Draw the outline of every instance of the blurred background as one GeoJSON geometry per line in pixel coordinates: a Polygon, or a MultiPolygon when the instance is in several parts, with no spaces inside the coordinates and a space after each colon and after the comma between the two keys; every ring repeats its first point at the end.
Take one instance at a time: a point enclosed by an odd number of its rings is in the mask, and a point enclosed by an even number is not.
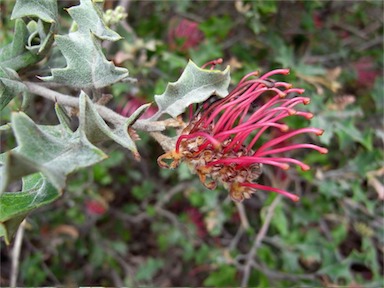
{"type": "MultiPolygon", "coordinates": [[[[259,182],[285,188],[302,197],[297,204],[271,193],[259,192],[240,206],[229,200],[227,192],[221,187],[213,191],[206,190],[184,165],[175,170],[166,170],[158,168],[156,160],[164,151],[148,134],[139,132],[141,140],[137,142],[143,160],[136,163],[131,154],[118,145],[104,145],[103,150],[111,156],[106,161],[71,175],[65,194],[56,202],[27,217],[20,258],[18,286],[80,285],[111,286],[240,286],[279,287],[305,286],[340,287],[378,287],[383,285],[384,222],[383,213],[384,190],[383,141],[383,1],[190,1],[105,1],[104,5],[106,22],[125,39],[114,43],[104,43],[104,52],[116,65],[126,67],[138,81],[136,85],[114,84],[108,92],[115,96],[110,106],[123,115],[129,115],[141,104],[152,101],[155,94],[162,94],[168,82],[176,81],[190,58],[199,65],[220,57],[224,59],[221,69],[231,65],[232,87],[247,73],[257,70],[262,72],[281,67],[292,69],[284,81],[305,89],[312,102],[305,108],[316,115],[311,121],[294,117],[288,121],[291,127],[313,126],[326,130],[320,138],[300,139],[329,148],[329,153],[324,155],[304,149],[293,155],[313,168],[308,172],[292,169],[285,173],[265,170],[259,182]]],[[[37,97],[27,113],[38,123],[56,123],[53,103],[37,97]]],[[[6,0],[0,4],[3,11],[1,29],[2,44],[11,42],[14,22],[9,19],[14,3],[6,0]]],[[[2,241],[0,286],[9,286],[12,246],[8,247],[2,241]]],[[[77,1],[58,1],[63,33],[67,33],[71,20],[64,8],[77,5],[77,1]]],[[[143,117],[148,117],[157,110],[153,106],[143,117]]],[[[13,139],[5,139],[4,145],[14,146],[13,139]]]]}

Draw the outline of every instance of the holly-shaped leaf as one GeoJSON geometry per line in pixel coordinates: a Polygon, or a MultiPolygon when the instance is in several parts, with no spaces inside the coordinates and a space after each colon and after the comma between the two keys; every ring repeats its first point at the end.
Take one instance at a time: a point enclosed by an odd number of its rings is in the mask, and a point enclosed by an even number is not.
{"type": "Polygon", "coordinates": [[[60,191],[64,188],[67,175],[81,168],[92,165],[108,157],[99,149],[90,143],[80,128],[74,133],[61,124],[53,126],[36,125],[24,112],[12,113],[11,122],[12,126],[18,145],[15,149],[7,153],[6,160],[3,167],[1,188],[3,189],[12,181],[36,171],[37,170],[41,172],[47,177],[54,187],[60,191]]]}
{"type": "Polygon", "coordinates": [[[11,19],[21,18],[27,16],[32,16],[37,17],[48,23],[52,23],[57,22],[58,16],[57,0],[17,0],[11,15],[11,19]]]}
{"type": "Polygon", "coordinates": [[[57,45],[67,62],[67,67],[63,68],[56,68],[51,70],[52,75],[40,79],[64,84],[79,88],[102,88],[123,80],[129,80],[128,75],[128,70],[124,68],[116,67],[111,61],[107,61],[102,51],[99,39],[115,41],[121,39],[117,33],[109,29],[103,21],[101,12],[95,4],[90,0],[81,0],[80,5],[72,7],[67,10],[77,25],[77,31],[62,36],[58,35],[54,37],[57,45]]]}
{"type": "Polygon", "coordinates": [[[99,43],[91,33],[83,34],[79,32],[75,32],[64,36],[55,36],[55,40],[58,47],[64,56],[67,62],[67,67],[63,68],[56,68],[51,70],[52,76],[42,77],[40,78],[47,81],[52,81],[68,85],[79,88],[102,88],[123,80],[128,77],[128,69],[117,67],[111,62],[106,59],[102,51],[99,43]]]}
{"type": "Polygon", "coordinates": [[[6,243],[9,244],[11,238],[16,231],[19,225],[30,212],[44,205],[46,205],[54,201],[62,195],[52,184],[51,185],[41,173],[36,173],[23,178],[22,191],[18,192],[6,192],[0,195],[0,238],[4,237],[6,243]]]}
{"type": "Polygon", "coordinates": [[[174,118],[183,113],[188,106],[194,103],[199,103],[205,101],[213,94],[220,97],[225,97],[228,93],[228,88],[230,81],[229,65],[224,71],[203,69],[198,67],[197,65],[190,60],[178,81],[168,84],[164,93],[160,95],[155,95],[155,100],[160,110],[149,120],[157,120],[162,114],[167,113],[174,118]]]}
{"type": "Polygon", "coordinates": [[[107,140],[112,140],[118,143],[124,147],[132,151],[135,157],[135,158],[139,159],[140,157],[135,144],[131,138],[128,131],[129,126],[139,117],[150,104],[143,105],[136,110],[134,114],[129,117],[125,122],[115,126],[113,130],[106,124],[102,118],[98,113],[92,102],[87,95],[83,92],[81,92],[79,102],[80,100],[80,125],[79,129],[83,131],[91,143],[96,143],[101,142],[107,140]]]}
{"type": "Polygon", "coordinates": [[[98,7],[90,0],[81,0],[80,5],[69,8],[67,11],[77,24],[79,32],[83,34],[88,34],[90,31],[99,38],[105,40],[116,41],[122,38],[120,35],[107,27],[104,23],[102,13],[98,7]]]}

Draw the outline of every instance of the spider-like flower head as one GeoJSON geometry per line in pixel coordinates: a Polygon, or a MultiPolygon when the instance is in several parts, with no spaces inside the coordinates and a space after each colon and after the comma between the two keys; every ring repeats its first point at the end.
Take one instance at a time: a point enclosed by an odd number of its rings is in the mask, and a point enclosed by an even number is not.
{"type": "MultiPolygon", "coordinates": [[[[295,108],[301,104],[307,105],[311,102],[309,98],[300,96],[305,90],[298,88],[293,88],[291,84],[270,79],[274,75],[285,75],[289,73],[289,69],[277,69],[256,78],[257,72],[250,73],[243,78],[229,95],[212,103],[208,101],[202,104],[190,121],[177,140],[175,149],[159,157],[158,162],[161,167],[174,168],[178,166],[181,161],[185,161],[195,173],[197,173],[202,183],[209,189],[214,189],[219,181],[228,190],[232,199],[239,202],[251,196],[256,190],[262,190],[276,192],[288,197],[294,201],[298,201],[299,197],[287,191],[278,188],[262,185],[255,182],[261,174],[263,165],[271,165],[284,170],[288,170],[290,164],[298,165],[303,171],[310,170],[309,166],[296,159],[277,155],[290,151],[303,148],[316,150],[324,154],[328,152],[326,148],[307,143],[293,144],[288,144],[291,138],[300,134],[312,133],[316,135],[323,135],[323,130],[311,127],[292,130],[282,122],[285,118],[295,115],[310,119],[314,116],[308,112],[301,111],[295,108]],[[269,129],[278,129],[278,136],[263,142],[263,135],[267,133],[269,129]],[[170,158],[173,162],[169,165],[162,160],[170,158]]],[[[209,64],[213,65],[218,62],[213,61],[209,64]]]]}

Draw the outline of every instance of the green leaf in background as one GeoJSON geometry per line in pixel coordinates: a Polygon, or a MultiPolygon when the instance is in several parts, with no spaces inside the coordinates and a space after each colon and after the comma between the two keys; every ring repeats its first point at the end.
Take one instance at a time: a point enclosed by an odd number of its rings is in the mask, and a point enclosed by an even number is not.
{"type": "Polygon", "coordinates": [[[276,207],[274,211],[274,216],[271,221],[271,225],[273,225],[279,232],[283,237],[289,234],[289,224],[287,218],[287,217],[284,211],[282,202],[280,202],[276,207]]]}
{"type": "Polygon", "coordinates": [[[137,148],[134,142],[131,138],[128,132],[129,127],[145,110],[150,104],[145,104],[140,107],[127,119],[125,123],[118,125],[112,129],[106,124],[102,118],[98,113],[92,102],[87,95],[83,92],[81,92],[80,97],[80,125],[79,129],[84,132],[88,140],[92,143],[96,143],[110,139],[116,142],[131,151],[138,160],[140,157],[137,148]]]}
{"type": "Polygon", "coordinates": [[[138,281],[145,280],[149,280],[155,276],[155,275],[164,264],[164,261],[160,259],[150,258],[148,258],[148,260],[140,266],[135,276],[136,280],[138,281]]]}
{"type": "Polygon", "coordinates": [[[196,64],[191,61],[190,60],[184,71],[178,80],[178,81],[168,84],[164,93],[160,95],[155,95],[155,100],[160,110],[150,119],[154,120],[158,119],[162,114],[167,113],[175,118],[182,113],[190,104],[203,102],[208,99],[213,94],[220,97],[225,97],[228,93],[228,89],[230,78],[229,65],[224,71],[203,69],[199,68],[196,64]]]}
{"type": "Polygon", "coordinates": [[[0,65],[0,111],[16,96],[23,92],[27,90],[27,88],[19,79],[17,74],[14,70],[6,68],[4,68],[0,65]]]}
{"type": "Polygon", "coordinates": [[[376,81],[375,81],[373,90],[371,96],[373,99],[375,103],[375,108],[377,112],[381,113],[382,116],[384,109],[384,100],[383,93],[384,81],[382,77],[377,77],[376,81]]]}
{"type": "Polygon", "coordinates": [[[58,9],[56,0],[17,0],[11,15],[11,19],[21,18],[27,16],[34,16],[39,18],[46,22],[51,23],[58,22],[58,9]]]}
{"type": "Polygon", "coordinates": [[[23,178],[22,191],[20,192],[9,192],[3,193],[0,197],[0,237],[4,237],[6,243],[9,244],[11,237],[16,231],[19,225],[28,213],[44,205],[46,205],[56,200],[61,194],[53,185],[49,183],[45,177],[40,173],[36,173],[23,178]]]}
{"type": "Polygon", "coordinates": [[[120,35],[106,26],[103,20],[102,12],[100,10],[91,0],[81,0],[80,5],[72,7],[67,10],[71,17],[74,19],[78,26],[78,31],[83,34],[88,34],[90,31],[99,38],[105,40],[116,41],[122,38],[120,35]]]}
{"type": "Polygon", "coordinates": [[[91,32],[84,34],[79,32],[75,32],[64,36],[55,36],[55,40],[58,47],[64,56],[67,62],[67,67],[63,68],[55,68],[51,70],[52,76],[41,77],[42,80],[60,83],[79,88],[102,88],[123,80],[128,77],[128,70],[124,68],[116,67],[111,61],[107,61],[103,53],[100,45],[91,32]]]}
{"type": "Polygon", "coordinates": [[[361,144],[368,150],[372,150],[372,133],[368,130],[364,133],[357,129],[354,124],[352,120],[350,121],[336,122],[336,132],[339,137],[342,148],[349,142],[357,142],[361,144]]]}
{"type": "Polygon", "coordinates": [[[204,286],[217,287],[225,287],[236,286],[239,284],[236,280],[236,268],[232,266],[226,266],[222,265],[219,269],[210,273],[208,277],[204,280],[204,286]]]}
{"type": "Polygon", "coordinates": [[[65,185],[66,175],[79,169],[96,163],[106,158],[106,155],[99,149],[91,144],[79,129],[74,133],[70,132],[62,125],[51,126],[37,125],[25,114],[20,112],[12,114],[12,126],[18,145],[13,151],[8,153],[14,154],[12,158],[14,161],[5,162],[3,175],[7,175],[3,181],[2,188],[6,187],[10,180],[16,180],[17,177],[23,176],[32,172],[32,170],[26,168],[21,172],[16,170],[14,165],[29,167],[34,167],[45,175],[56,189],[61,191],[65,185]]]}

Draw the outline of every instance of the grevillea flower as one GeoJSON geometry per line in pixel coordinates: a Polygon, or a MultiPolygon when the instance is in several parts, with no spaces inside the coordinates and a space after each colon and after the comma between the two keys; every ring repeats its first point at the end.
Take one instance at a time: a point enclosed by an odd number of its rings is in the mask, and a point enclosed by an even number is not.
{"type": "Polygon", "coordinates": [[[179,51],[184,52],[188,51],[188,49],[193,48],[199,45],[204,39],[204,35],[202,31],[198,27],[198,23],[196,22],[185,19],[179,19],[173,18],[170,22],[170,27],[168,35],[168,41],[171,50],[175,50],[179,51]]]}
{"type": "MultiPolygon", "coordinates": [[[[239,202],[251,196],[257,190],[276,192],[288,197],[294,201],[298,201],[300,197],[281,189],[263,185],[255,182],[261,174],[263,165],[269,165],[285,170],[289,168],[290,164],[297,165],[304,171],[309,170],[309,166],[299,160],[281,155],[299,149],[312,149],[324,154],[328,152],[327,149],[313,144],[305,143],[287,144],[296,135],[311,133],[322,136],[323,130],[311,127],[292,130],[282,121],[286,118],[294,115],[310,119],[314,116],[310,112],[299,111],[296,107],[302,104],[306,105],[310,103],[310,98],[300,96],[305,90],[298,88],[294,88],[288,83],[273,80],[269,77],[276,75],[285,75],[289,73],[289,69],[277,69],[256,78],[257,72],[247,74],[232,91],[229,95],[212,103],[205,102],[201,105],[177,140],[175,149],[166,153],[158,158],[159,166],[167,168],[176,168],[182,160],[188,163],[193,172],[197,173],[202,183],[209,189],[214,189],[219,181],[228,190],[231,198],[239,202]],[[274,134],[279,135],[267,141],[263,140],[267,134],[274,134]],[[277,129],[278,133],[268,133],[268,129],[277,129]],[[166,159],[173,160],[169,165],[163,161],[166,159]]],[[[222,61],[213,61],[209,63],[213,66],[222,61]]]]}

